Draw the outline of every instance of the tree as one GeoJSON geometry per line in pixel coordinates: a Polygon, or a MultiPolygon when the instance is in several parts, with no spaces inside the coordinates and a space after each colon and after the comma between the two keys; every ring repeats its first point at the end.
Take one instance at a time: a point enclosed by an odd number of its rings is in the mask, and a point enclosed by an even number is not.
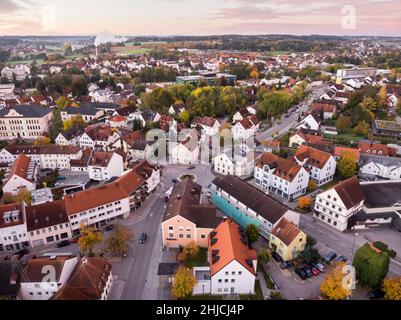
{"type": "Polygon", "coordinates": [[[393,277],[384,279],[383,284],[383,290],[385,293],[385,298],[389,300],[401,300],[401,276],[396,276],[398,277],[393,277]]]}
{"type": "Polygon", "coordinates": [[[122,255],[126,252],[128,245],[128,241],[130,241],[131,240],[133,236],[130,230],[124,227],[118,225],[115,229],[113,233],[107,240],[107,248],[111,253],[113,255],[122,255]]]}
{"type": "Polygon", "coordinates": [[[188,260],[189,259],[195,258],[198,254],[200,249],[196,242],[194,241],[193,241],[183,248],[181,252],[180,252],[178,256],[178,260],[181,262],[184,262],[188,260]]]}
{"type": "Polygon", "coordinates": [[[383,86],[382,86],[378,94],[378,100],[382,107],[387,107],[387,98],[388,94],[386,85],[385,85],[383,86]]]}
{"type": "Polygon", "coordinates": [[[271,253],[269,249],[265,247],[263,247],[259,250],[258,254],[258,258],[260,262],[264,264],[268,263],[271,259],[271,253]]]}
{"type": "Polygon", "coordinates": [[[309,210],[311,208],[312,202],[312,198],[310,197],[304,196],[306,197],[300,197],[298,201],[298,207],[303,210],[309,210]]]}
{"type": "Polygon", "coordinates": [[[23,201],[29,206],[31,205],[31,194],[26,188],[22,189],[15,195],[14,195],[10,193],[5,193],[3,199],[3,200],[5,204],[15,203],[19,203],[23,201]]]}
{"type": "Polygon", "coordinates": [[[78,114],[70,119],[67,119],[63,124],[64,130],[66,131],[74,127],[85,127],[86,123],[83,119],[82,115],[78,114]]]}
{"type": "Polygon", "coordinates": [[[59,110],[64,110],[65,107],[71,106],[71,102],[68,98],[64,96],[60,96],[56,101],[56,105],[59,110]]]}
{"type": "Polygon", "coordinates": [[[350,153],[349,152],[345,152],[340,158],[338,162],[337,168],[339,177],[341,180],[345,180],[354,176],[356,172],[357,168],[357,164],[356,164],[354,156],[350,153]]]}
{"type": "Polygon", "coordinates": [[[63,128],[63,122],[61,116],[60,110],[58,108],[54,108],[52,112],[53,116],[53,117],[50,129],[50,137],[52,141],[54,141],[63,128]]]}
{"type": "Polygon", "coordinates": [[[378,104],[373,98],[369,97],[365,97],[361,104],[361,105],[363,108],[372,112],[376,112],[379,108],[379,106],[378,104]]]}
{"type": "Polygon", "coordinates": [[[142,123],[139,119],[135,118],[133,121],[133,131],[138,131],[142,129],[142,123]]]}
{"type": "Polygon", "coordinates": [[[305,248],[300,254],[301,259],[306,263],[309,264],[317,261],[320,257],[320,255],[317,249],[312,246],[305,246],[305,248]]]}
{"type": "Polygon", "coordinates": [[[342,270],[346,263],[338,263],[333,270],[330,271],[322,283],[320,289],[322,296],[327,299],[334,300],[344,300],[352,293],[350,289],[344,288],[343,283],[344,275],[342,270]]]}
{"type": "Polygon", "coordinates": [[[363,285],[366,285],[370,287],[375,288],[379,287],[386,276],[388,272],[389,268],[390,258],[388,252],[384,251],[381,251],[372,245],[368,243],[359,248],[355,253],[353,264],[355,268],[357,277],[363,285]]]}
{"type": "Polygon", "coordinates": [[[78,241],[79,246],[81,251],[87,255],[88,251],[90,256],[93,256],[93,250],[95,245],[102,242],[103,238],[102,234],[90,226],[81,226],[81,228],[80,232],[81,236],[78,241]]]}
{"type": "Polygon", "coordinates": [[[192,294],[193,289],[196,283],[196,279],[195,278],[192,270],[190,269],[185,268],[184,266],[180,266],[174,278],[172,286],[172,293],[173,297],[178,298],[184,298],[192,294]]]}
{"type": "Polygon", "coordinates": [[[50,137],[41,137],[36,139],[35,139],[33,143],[34,146],[41,146],[48,145],[52,142],[51,141],[50,137]]]}
{"type": "Polygon", "coordinates": [[[370,127],[369,123],[368,123],[365,121],[360,121],[354,129],[354,132],[359,135],[366,136],[368,135],[370,127]]]}
{"type": "Polygon", "coordinates": [[[336,123],[336,127],[339,132],[344,132],[350,129],[351,129],[352,125],[352,118],[348,116],[341,115],[337,120],[336,123]]]}
{"type": "Polygon", "coordinates": [[[249,243],[251,244],[255,242],[260,238],[260,234],[259,230],[257,226],[253,224],[249,224],[246,229],[246,233],[249,243]]]}
{"type": "Polygon", "coordinates": [[[315,181],[314,180],[310,180],[308,184],[308,189],[307,187],[308,192],[312,192],[316,190],[318,186],[317,185],[315,181]]]}
{"type": "Polygon", "coordinates": [[[187,123],[189,122],[190,118],[190,113],[186,110],[182,110],[179,116],[179,118],[180,122],[187,123]]]}
{"type": "Polygon", "coordinates": [[[253,79],[259,79],[259,73],[257,69],[255,67],[250,73],[250,78],[253,79]]]}

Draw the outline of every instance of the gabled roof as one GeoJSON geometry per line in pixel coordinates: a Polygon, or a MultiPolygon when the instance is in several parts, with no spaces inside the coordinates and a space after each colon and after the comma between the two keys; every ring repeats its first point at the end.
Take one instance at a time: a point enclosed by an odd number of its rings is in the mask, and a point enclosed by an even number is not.
{"type": "Polygon", "coordinates": [[[21,282],[36,283],[42,282],[44,276],[43,271],[43,267],[48,266],[52,266],[55,272],[54,277],[55,275],[55,282],[58,282],[60,278],[62,272],[66,261],[77,257],[73,255],[58,255],[54,257],[46,256],[38,257],[28,260],[24,273],[26,277],[22,277],[21,282]]]}
{"type": "Polygon", "coordinates": [[[309,146],[301,145],[296,152],[294,156],[296,159],[302,162],[307,159],[306,164],[317,168],[322,169],[330,158],[331,154],[311,147],[309,146]]]}
{"type": "Polygon", "coordinates": [[[15,203],[13,204],[8,204],[0,205],[0,229],[2,228],[6,228],[22,224],[24,223],[23,216],[23,207],[22,203],[15,203]],[[18,212],[18,220],[16,221],[15,222],[12,218],[7,224],[4,219],[4,217],[3,219],[5,213],[9,213],[14,212],[18,212]]]}
{"type": "Polygon", "coordinates": [[[215,206],[207,204],[200,204],[202,187],[198,184],[188,179],[186,179],[174,187],[165,211],[162,222],[167,221],[177,216],[180,216],[188,220],[193,223],[198,227],[207,228],[212,228],[217,225],[216,210],[215,206]]]}
{"type": "Polygon", "coordinates": [[[24,117],[27,118],[41,118],[48,114],[52,112],[52,110],[46,107],[41,106],[37,105],[15,105],[13,106],[7,107],[0,110],[0,117],[5,117],[9,112],[9,111],[13,109],[24,117]]]}
{"type": "Polygon", "coordinates": [[[335,190],[341,199],[347,209],[349,209],[357,205],[365,199],[364,193],[356,176],[351,178],[340,183],[334,187],[335,190]]]}
{"type": "Polygon", "coordinates": [[[251,274],[255,275],[256,271],[253,265],[253,261],[257,260],[257,255],[256,250],[250,249],[246,241],[246,236],[240,232],[240,226],[231,220],[227,219],[219,224],[209,236],[209,256],[211,276],[213,276],[230,263],[236,261],[249,271],[251,274]]]}
{"type": "Polygon", "coordinates": [[[258,160],[255,166],[259,168],[263,169],[266,164],[270,169],[275,169],[274,174],[279,177],[286,180],[291,182],[297,175],[302,168],[300,165],[290,160],[282,158],[278,156],[271,153],[264,153],[258,160]]]}
{"type": "Polygon", "coordinates": [[[276,236],[278,238],[287,246],[289,246],[298,236],[302,231],[293,223],[284,218],[282,218],[278,224],[274,227],[272,231],[272,235],[276,236]]]}
{"type": "Polygon", "coordinates": [[[52,300],[99,300],[102,298],[102,294],[105,288],[111,272],[112,266],[106,259],[94,257],[85,257],[78,261],[78,262],[66,285],[57,292],[52,298],[52,300]]]}
{"type": "Polygon", "coordinates": [[[35,230],[41,229],[69,222],[68,215],[66,209],[64,200],[57,200],[59,201],[50,202],[29,207],[27,207],[26,212],[27,228],[28,232],[35,230]]]}
{"type": "Polygon", "coordinates": [[[31,161],[29,157],[24,154],[20,154],[15,161],[10,170],[9,176],[9,180],[10,179],[15,175],[20,177],[28,181],[30,181],[29,177],[28,176],[28,171],[30,164],[31,161]]]}
{"type": "Polygon", "coordinates": [[[271,223],[274,224],[282,218],[284,214],[290,210],[287,206],[276,200],[262,191],[243,181],[238,177],[230,175],[223,177],[217,177],[213,182],[214,185],[223,190],[258,214],[271,223]]]}

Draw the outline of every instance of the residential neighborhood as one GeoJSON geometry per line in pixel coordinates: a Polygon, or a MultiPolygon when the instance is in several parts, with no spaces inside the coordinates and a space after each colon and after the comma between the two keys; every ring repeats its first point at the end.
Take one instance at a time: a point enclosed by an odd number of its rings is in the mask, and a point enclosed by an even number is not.
{"type": "Polygon", "coordinates": [[[401,38],[365,36],[226,35],[206,36],[116,36],[104,34],[96,36],[0,36],[0,300],[145,300],[164,301],[213,300],[256,301],[291,300],[401,300],[401,38]],[[342,285],[344,270],[353,270],[354,282],[342,285]]]}

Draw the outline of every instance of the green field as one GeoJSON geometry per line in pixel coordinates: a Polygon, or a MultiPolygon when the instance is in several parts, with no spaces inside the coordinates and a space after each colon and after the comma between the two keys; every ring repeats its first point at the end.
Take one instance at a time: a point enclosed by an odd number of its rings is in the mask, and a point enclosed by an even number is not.
{"type": "MultiPolygon", "coordinates": [[[[13,61],[10,61],[5,64],[12,66],[10,67],[12,67],[16,66],[14,65],[23,64],[30,64],[35,60],[31,59],[28,59],[30,60],[13,61]]],[[[37,65],[41,65],[45,63],[46,62],[42,59],[38,59],[37,60],[36,59],[37,65]]]]}
{"type": "Polygon", "coordinates": [[[111,51],[114,52],[112,53],[127,55],[141,55],[146,53],[150,51],[150,49],[136,46],[133,46],[129,45],[131,46],[117,47],[118,46],[112,47],[111,51]]]}

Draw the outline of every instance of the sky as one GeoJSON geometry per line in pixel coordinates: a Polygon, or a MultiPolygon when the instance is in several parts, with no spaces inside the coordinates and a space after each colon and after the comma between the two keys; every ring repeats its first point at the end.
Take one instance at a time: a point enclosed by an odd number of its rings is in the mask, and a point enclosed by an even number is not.
{"type": "Polygon", "coordinates": [[[312,34],[345,35],[401,36],[401,0],[113,0],[0,0],[0,35],[95,35],[103,31],[119,35],[205,35],[228,34],[284,34],[305,35],[312,34]]]}

